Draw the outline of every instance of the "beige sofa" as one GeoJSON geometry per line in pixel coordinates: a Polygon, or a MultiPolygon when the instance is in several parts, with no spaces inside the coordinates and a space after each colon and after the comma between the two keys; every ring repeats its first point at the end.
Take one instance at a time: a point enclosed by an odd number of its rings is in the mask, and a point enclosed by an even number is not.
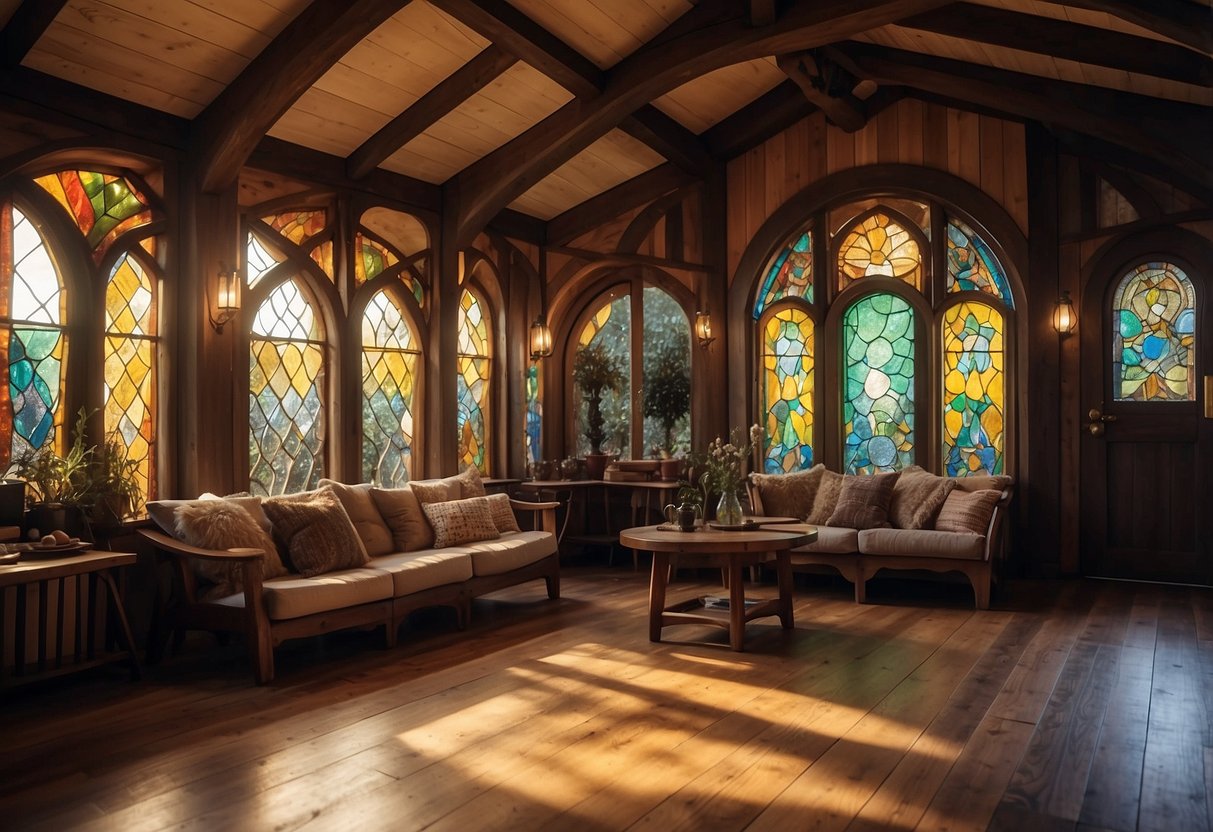
{"type": "MultiPolygon", "coordinates": [[[[966,576],[972,586],[977,609],[988,609],[993,585],[998,576],[1005,549],[1006,519],[1013,493],[1013,485],[1009,477],[976,476],[956,479],[952,488],[960,494],[994,490],[1000,493],[981,532],[889,527],[861,529],[819,523],[817,541],[791,552],[792,567],[830,566],[854,584],[856,603],[866,602],[866,582],[881,570],[924,570],[941,573],[958,572],[966,576]]],[[[752,482],[749,489],[756,514],[763,514],[762,496],[752,482]]]]}
{"type": "MultiPolygon", "coordinates": [[[[504,533],[495,538],[439,548],[390,552],[371,557],[362,566],[306,577],[296,574],[265,578],[263,549],[241,548],[218,550],[189,545],[164,532],[144,529],[139,532],[158,556],[173,561],[178,578],[174,603],[158,603],[154,635],[149,646],[149,662],[158,659],[169,631],[179,634],[188,629],[243,633],[248,643],[256,680],[260,685],[274,678],[273,648],[286,640],[349,628],[385,627],[387,647],[394,646],[399,626],[408,614],[423,607],[448,606],[455,608],[461,628],[467,625],[473,598],[525,581],[544,579],[549,599],[559,598],[560,571],[555,530],[555,502],[532,503],[509,500],[523,530],[504,533]],[[199,577],[198,566],[235,566],[242,591],[216,597],[199,577]]],[[[173,530],[173,512],[188,501],[166,501],[149,506],[154,520],[166,530],[173,530]]],[[[366,522],[353,522],[354,529],[366,545],[366,522]]],[[[241,501],[254,515],[258,500],[245,497],[241,501]]],[[[253,518],[269,529],[265,515],[253,518]]]]}

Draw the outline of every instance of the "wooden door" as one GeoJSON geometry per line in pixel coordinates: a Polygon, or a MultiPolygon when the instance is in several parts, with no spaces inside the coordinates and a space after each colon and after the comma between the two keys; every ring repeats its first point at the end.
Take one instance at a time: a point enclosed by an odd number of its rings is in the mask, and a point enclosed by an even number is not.
{"type": "Polygon", "coordinates": [[[1081,351],[1082,379],[1080,544],[1085,575],[1213,585],[1213,388],[1213,280],[1188,261],[1157,254],[1128,260],[1102,275],[1095,271],[1084,295],[1081,351]]]}

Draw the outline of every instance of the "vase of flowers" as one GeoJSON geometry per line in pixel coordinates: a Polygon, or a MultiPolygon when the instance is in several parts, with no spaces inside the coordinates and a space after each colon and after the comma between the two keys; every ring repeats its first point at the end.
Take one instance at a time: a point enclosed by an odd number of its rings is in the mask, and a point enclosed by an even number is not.
{"type": "Polygon", "coordinates": [[[762,428],[755,423],[746,434],[741,428],[734,428],[727,442],[718,437],[709,444],[706,451],[689,455],[690,477],[680,492],[680,497],[694,501],[706,510],[712,498],[718,496],[716,508],[716,522],[725,525],[737,525],[742,522],[743,512],[739,496],[745,478],[747,465],[754,448],[759,446],[763,436],[762,428]]]}

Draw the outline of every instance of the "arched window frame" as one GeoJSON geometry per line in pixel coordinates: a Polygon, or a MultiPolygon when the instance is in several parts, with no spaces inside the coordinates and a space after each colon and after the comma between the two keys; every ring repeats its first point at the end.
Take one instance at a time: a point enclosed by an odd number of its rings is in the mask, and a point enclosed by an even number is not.
{"type": "MultiPolygon", "coordinates": [[[[799,297],[785,297],[765,307],[756,324],[758,343],[757,351],[759,363],[757,380],[759,411],[757,423],[766,431],[767,441],[763,451],[763,473],[774,473],[776,469],[768,467],[772,418],[766,402],[765,333],[771,319],[784,310],[792,309],[804,313],[812,321],[813,341],[808,346],[813,356],[813,395],[811,399],[812,415],[808,443],[802,443],[811,449],[810,461],[813,465],[821,461],[821,438],[822,399],[820,341],[823,324],[818,303],[810,303],[799,297]]],[[[805,467],[803,456],[800,464],[790,471],[805,467]]]]}

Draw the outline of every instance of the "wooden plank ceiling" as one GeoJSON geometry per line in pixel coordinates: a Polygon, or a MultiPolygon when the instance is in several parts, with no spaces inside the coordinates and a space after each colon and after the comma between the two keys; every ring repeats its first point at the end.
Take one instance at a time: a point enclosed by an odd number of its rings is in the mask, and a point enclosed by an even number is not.
{"type": "MultiPolygon", "coordinates": [[[[299,96],[287,99],[267,135],[345,159],[353,177],[377,167],[435,184],[444,184],[483,160],[569,106],[593,106],[600,93],[607,99],[614,68],[653,56],[649,42],[710,29],[720,8],[740,35],[778,20],[780,4],[756,0],[697,4],[684,0],[401,0],[398,10],[331,64],[321,68],[299,96]]],[[[1123,0],[1059,2],[1039,0],[976,0],[974,4],[902,3],[912,14],[876,17],[871,29],[858,29],[830,60],[855,72],[846,60],[848,47],[870,60],[873,47],[980,67],[1203,107],[1213,106],[1209,73],[1207,1],[1161,0],[1159,15],[1181,21],[1179,27],[1137,25],[1142,16],[1123,0]],[[1081,32],[1121,36],[1122,54],[1090,55],[1061,42],[1081,32]],[[1133,54],[1152,44],[1181,60],[1150,64],[1133,54]],[[1031,38],[1033,27],[1042,27],[1039,45],[1031,38]]],[[[36,0],[0,0],[0,27],[11,40],[32,29],[22,66],[187,119],[217,120],[212,104],[309,5],[309,0],[67,0],[49,25],[37,23],[36,0]]],[[[510,208],[547,220],[669,161],[693,175],[729,144],[720,134],[734,135],[756,107],[774,108],[798,87],[837,124],[864,117],[848,91],[814,92],[811,68],[765,54],[692,76],[594,139],[553,155],[547,169],[511,192],[510,208]]],[[[912,88],[910,72],[899,83],[912,88]]]]}

